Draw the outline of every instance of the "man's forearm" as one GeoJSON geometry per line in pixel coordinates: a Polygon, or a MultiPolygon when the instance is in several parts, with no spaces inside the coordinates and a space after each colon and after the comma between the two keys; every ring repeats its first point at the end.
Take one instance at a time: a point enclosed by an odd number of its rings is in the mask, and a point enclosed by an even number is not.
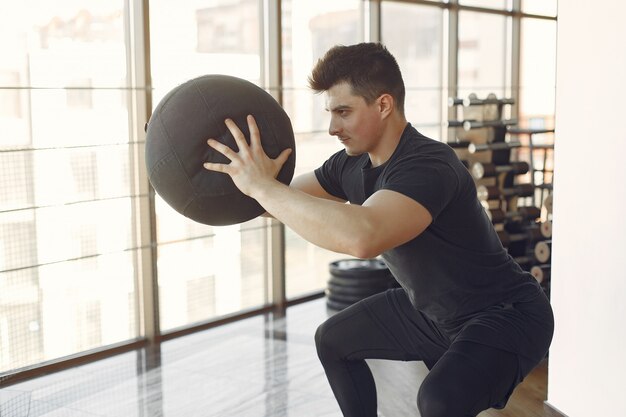
{"type": "Polygon", "coordinates": [[[332,251],[348,254],[363,258],[372,256],[368,251],[368,240],[371,232],[367,215],[367,209],[361,206],[342,203],[315,197],[293,188],[286,186],[276,180],[261,187],[253,196],[265,209],[271,215],[289,227],[306,240],[316,245],[332,251]]]}

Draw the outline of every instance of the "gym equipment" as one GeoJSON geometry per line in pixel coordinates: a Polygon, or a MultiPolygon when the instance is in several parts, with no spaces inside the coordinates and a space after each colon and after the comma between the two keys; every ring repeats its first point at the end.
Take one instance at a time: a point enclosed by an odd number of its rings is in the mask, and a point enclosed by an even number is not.
{"type": "Polygon", "coordinates": [[[458,141],[446,142],[450,147],[454,149],[459,148],[466,148],[472,143],[469,141],[464,141],[460,140],[458,141]]]}
{"type": "Polygon", "coordinates": [[[553,193],[550,193],[545,199],[543,202],[543,206],[545,207],[548,214],[552,214],[553,206],[553,193]]]}
{"type": "Polygon", "coordinates": [[[485,120],[481,121],[475,120],[448,120],[448,127],[462,127],[465,131],[469,131],[473,129],[483,128],[488,127],[504,127],[517,124],[519,122],[515,119],[508,120],[485,120]]]}
{"type": "Polygon", "coordinates": [[[498,150],[509,150],[523,146],[520,142],[494,142],[492,143],[487,143],[481,144],[471,143],[468,147],[468,151],[473,154],[478,152],[498,150]]]}
{"type": "Polygon", "coordinates": [[[348,288],[355,288],[353,287],[364,288],[369,291],[374,290],[379,290],[382,288],[387,288],[390,281],[388,276],[382,277],[345,277],[333,276],[331,275],[328,281],[328,285],[333,285],[337,287],[348,288]]]}
{"type": "Polygon", "coordinates": [[[474,129],[489,127],[503,127],[513,125],[515,125],[519,122],[515,119],[510,119],[508,120],[486,120],[482,121],[470,120],[464,120],[462,124],[463,129],[467,131],[474,129]]]}
{"type": "Polygon", "coordinates": [[[329,271],[332,277],[341,277],[362,279],[363,278],[372,278],[387,279],[390,275],[389,269],[382,259],[344,259],[331,262],[329,265],[329,271]]]}
{"type": "Polygon", "coordinates": [[[235,224],[250,220],[262,214],[265,210],[253,199],[240,192],[227,174],[205,170],[203,162],[229,163],[228,159],[207,145],[207,139],[212,138],[236,150],[237,146],[232,135],[223,121],[228,118],[232,119],[245,135],[249,144],[249,133],[246,118],[250,114],[254,116],[260,132],[263,149],[270,158],[276,158],[285,148],[292,148],[292,153],[276,178],[281,182],[289,185],[294,173],[295,163],[295,140],[290,120],[286,113],[271,95],[251,82],[230,76],[216,74],[202,76],[188,81],[172,89],[157,105],[147,125],[145,157],[149,180],[157,193],[179,213],[197,222],[215,226],[235,224]]]}
{"type": "Polygon", "coordinates": [[[493,177],[503,173],[509,173],[514,175],[518,175],[527,173],[529,169],[528,163],[524,162],[513,162],[508,165],[497,165],[490,163],[475,162],[472,166],[471,171],[472,174],[475,179],[481,179],[485,177],[493,177]]]}
{"type": "Polygon", "coordinates": [[[329,292],[334,294],[348,296],[352,296],[365,297],[373,293],[380,292],[385,290],[389,288],[389,283],[387,282],[371,286],[363,285],[346,285],[338,284],[332,280],[332,277],[327,284],[327,288],[329,292]]]}
{"type": "MultiPolygon", "coordinates": [[[[495,125],[483,126],[463,125],[463,122],[495,122],[497,123],[502,122],[503,110],[504,105],[510,104],[514,104],[515,100],[511,98],[498,99],[494,93],[489,93],[485,99],[479,99],[475,93],[471,93],[465,98],[456,98],[450,97],[448,100],[448,106],[451,107],[462,105],[463,120],[458,122],[459,124],[453,123],[454,127],[459,127],[463,126],[466,131],[476,127],[492,127],[495,125]]],[[[508,121],[503,121],[508,124],[516,124],[516,122],[508,121]]]]}
{"type": "Polygon", "coordinates": [[[524,231],[519,233],[510,233],[504,230],[497,231],[498,236],[504,247],[507,248],[513,243],[520,242],[537,242],[543,238],[539,232],[538,228],[529,228],[524,231]]]}
{"type": "Polygon", "coordinates": [[[550,279],[551,273],[551,264],[543,264],[541,265],[536,265],[531,268],[530,272],[537,281],[541,284],[545,282],[550,279]]]}
{"type": "Polygon", "coordinates": [[[525,197],[532,196],[534,191],[534,186],[531,184],[520,184],[509,188],[505,188],[501,189],[497,186],[493,186],[479,185],[477,188],[477,193],[479,200],[485,201],[494,199],[502,197],[511,197],[515,196],[520,197],[525,197]]]}
{"type": "Polygon", "coordinates": [[[485,209],[487,215],[493,224],[500,223],[506,220],[522,219],[523,220],[532,220],[536,219],[541,216],[541,211],[539,208],[530,206],[531,207],[518,207],[517,211],[513,211],[505,212],[500,209],[485,209]]]}
{"type": "Polygon", "coordinates": [[[344,309],[348,307],[354,303],[350,302],[338,302],[333,299],[328,299],[327,297],[326,303],[327,307],[332,310],[339,311],[344,309]]]}
{"type": "MultiPolygon", "coordinates": [[[[470,166],[469,170],[476,183],[478,197],[508,253],[527,271],[538,262],[533,252],[537,242],[551,238],[552,233],[551,214],[553,172],[548,161],[548,153],[553,151],[554,143],[544,143],[544,138],[536,139],[535,134],[553,133],[554,129],[518,128],[515,119],[506,119],[508,114],[516,114],[514,110],[504,113],[505,106],[516,104],[513,98],[499,98],[491,93],[485,98],[479,98],[473,93],[466,98],[448,98],[448,105],[455,108],[450,110],[448,126],[456,129],[450,132],[452,139],[449,143],[459,158],[468,162],[470,166]],[[517,175],[530,174],[529,184],[519,184],[517,175]],[[543,161],[535,167],[534,152],[542,153],[543,161]],[[544,201],[544,193],[550,193],[544,201]],[[546,206],[547,217],[544,210],[546,206]],[[540,171],[543,175],[539,178],[540,171]]],[[[549,294],[549,282],[541,286],[549,294]]]]}
{"type": "MultiPolygon", "coordinates": [[[[552,151],[554,148],[554,143],[538,143],[534,137],[535,134],[539,134],[554,133],[555,129],[537,128],[523,128],[513,127],[508,130],[509,134],[516,137],[527,136],[529,165],[530,165],[530,172],[533,183],[537,184],[537,181],[535,173],[541,173],[541,183],[545,183],[547,170],[546,167],[548,159],[548,151],[552,151]],[[540,151],[543,155],[543,161],[540,169],[537,169],[535,165],[535,151],[540,151]]],[[[541,190],[539,203],[543,200],[545,191],[541,190]]],[[[533,204],[537,203],[533,195],[533,204]]]]}
{"type": "Polygon", "coordinates": [[[550,220],[543,222],[540,225],[540,230],[542,235],[546,238],[551,238],[552,236],[552,222],[553,221],[550,220]]]}
{"type": "Polygon", "coordinates": [[[526,256],[518,256],[520,257],[515,257],[513,258],[516,263],[524,270],[529,270],[527,269],[531,268],[534,263],[534,259],[532,257],[526,256]]]}
{"type": "Polygon", "coordinates": [[[497,99],[495,95],[491,94],[485,99],[478,99],[475,94],[471,94],[466,98],[456,98],[450,97],[448,100],[448,106],[451,107],[455,105],[461,105],[465,106],[493,104],[499,105],[510,104],[514,104],[515,100],[512,98],[507,98],[497,99]]]}
{"type": "Polygon", "coordinates": [[[398,287],[399,285],[382,259],[344,259],[329,263],[329,268],[330,276],[327,287],[325,291],[327,298],[327,306],[332,309],[336,310],[340,310],[358,301],[391,288],[398,287]]]}
{"type": "Polygon", "coordinates": [[[536,243],[534,250],[535,257],[539,262],[544,264],[549,262],[551,255],[551,240],[547,240],[536,243]]]}

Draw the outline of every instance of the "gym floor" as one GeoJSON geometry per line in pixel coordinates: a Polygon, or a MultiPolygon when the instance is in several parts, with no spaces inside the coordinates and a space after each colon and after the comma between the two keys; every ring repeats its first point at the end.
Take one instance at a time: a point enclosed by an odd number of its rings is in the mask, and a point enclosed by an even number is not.
{"type": "MultiPolygon", "coordinates": [[[[313,340],[315,329],[331,312],[327,310],[324,298],[287,308],[284,318],[272,314],[257,316],[162,343],[158,353],[142,349],[17,384],[0,390],[0,417],[84,417],[105,416],[118,417],[147,416],[258,417],[341,417],[340,412],[318,361],[313,340]]],[[[418,387],[428,371],[421,362],[409,363],[385,361],[368,361],[377,381],[380,414],[385,417],[419,416],[415,403],[418,387]]],[[[547,364],[541,363],[516,391],[504,411],[487,410],[478,417],[564,417],[544,405],[547,377],[547,364]]]]}

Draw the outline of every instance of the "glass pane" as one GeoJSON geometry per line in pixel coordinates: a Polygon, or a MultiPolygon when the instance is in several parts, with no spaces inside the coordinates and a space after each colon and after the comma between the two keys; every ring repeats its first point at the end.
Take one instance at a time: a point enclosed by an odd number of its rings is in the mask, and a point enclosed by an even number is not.
{"type": "MultiPolygon", "coordinates": [[[[314,170],[331,154],[342,148],[337,140],[327,134],[329,116],[324,109],[324,96],[311,93],[307,86],[307,78],[317,60],[331,47],[337,44],[354,44],[364,40],[363,11],[363,2],[358,0],[323,0],[312,2],[289,0],[282,0],[282,17],[283,79],[284,85],[283,106],[289,115],[296,133],[297,151],[296,175],[314,170]]],[[[329,261],[345,256],[318,248],[304,241],[291,230],[286,231],[286,285],[289,298],[325,288],[329,261]]]]}
{"type": "Polygon", "coordinates": [[[505,88],[507,79],[506,70],[510,61],[510,37],[506,17],[490,14],[460,11],[459,17],[458,64],[458,93],[460,97],[466,97],[470,93],[476,93],[479,98],[483,98],[490,93],[494,93],[501,98],[506,92],[505,88]]]}
{"type": "MultiPolygon", "coordinates": [[[[265,283],[266,219],[257,219],[231,227],[212,227],[195,222],[179,214],[157,196],[156,201],[158,270],[161,304],[161,329],[169,330],[240,310],[261,306],[267,302],[265,283]]],[[[151,67],[154,90],[152,105],[156,106],[164,95],[176,86],[192,78],[213,73],[232,75],[261,85],[261,53],[263,42],[261,35],[261,2],[257,0],[201,0],[190,3],[179,3],[163,0],[150,1],[151,47],[151,67]]]]}
{"type": "MultiPolygon", "coordinates": [[[[135,281],[134,258],[132,251],[51,264],[43,266],[0,272],[0,362],[0,373],[94,348],[119,342],[136,337],[138,324],[135,312],[135,281]]],[[[23,216],[21,225],[27,229],[21,233],[32,235],[33,230],[27,230],[32,219],[23,216]]],[[[38,248],[68,244],[68,239],[59,241],[55,239],[38,248]]],[[[0,254],[6,254],[9,248],[0,246],[0,254]]],[[[11,229],[16,230],[21,223],[13,222],[11,229]]],[[[30,242],[31,249],[37,250],[36,242],[30,242]]],[[[1,233],[7,234],[6,223],[2,220],[4,227],[1,233]]],[[[31,250],[32,260],[37,258],[31,250]]]]}
{"type": "MultiPolygon", "coordinates": [[[[128,146],[95,146],[84,148],[67,148],[5,152],[0,152],[0,161],[3,179],[7,183],[0,191],[0,210],[17,210],[34,207],[41,207],[116,199],[127,197],[130,193],[129,151],[128,146]]],[[[70,207],[64,207],[64,212],[73,209],[70,207]]]]}
{"type": "Polygon", "coordinates": [[[530,14],[542,15],[549,16],[557,16],[557,0],[521,0],[522,12],[530,14]]]}
{"type": "Polygon", "coordinates": [[[213,228],[214,234],[205,238],[198,238],[170,244],[160,244],[158,258],[161,328],[165,331],[265,304],[267,300],[265,285],[265,242],[267,238],[267,229],[263,228],[255,230],[241,231],[239,225],[213,228]]]}
{"type": "Polygon", "coordinates": [[[0,373],[134,338],[139,335],[137,312],[135,259],[140,256],[135,240],[133,216],[136,205],[148,197],[134,194],[131,181],[138,145],[130,139],[126,61],[124,1],[92,1],[84,4],[71,0],[48,2],[25,1],[17,3],[0,0],[0,10],[11,10],[0,14],[0,97],[0,234],[0,373]]]}
{"type": "Polygon", "coordinates": [[[555,97],[556,79],[556,22],[548,20],[524,18],[522,22],[521,31],[520,106],[520,124],[526,127],[539,128],[554,128],[555,97]]]}
{"type": "MultiPolygon", "coordinates": [[[[382,2],[382,39],[384,43],[397,60],[401,70],[405,84],[406,92],[405,113],[408,121],[417,127],[421,124],[440,123],[441,115],[442,59],[443,11],[439,8],[414,5],[404,3],[382,2]],[[398,26],[404,28],[402,31],[397,30],[398,26]]],[[[439,137],[439,132],[434,138],[439,137]]]]}
{"type": "Polygon", "coordinates": [[[464,6],[480,7],[487,8],[503,10],[510,10],[511,6],[512,0],[459,0],[459,3],[464,6]]]}
{"type": "Polygon", "coordinates": [[[207,74],[226,74],[246,79],[261,86],[261,61],[260,54],[263,43],[260,24],[261,20],[260,2],[256,0],[199,0],[192,3],[181,3],[164,0],[150,1],[150,30],[152,83],[155,88],[153,97],[154,105],[172,88],[192,78],[207,74]]]}
{"type": "Polygon", "coordinates": [[[0,51],[0,86],[71,87],[119,87],[126,86],[126,48],[124,40],[124,0],[95,0],[85,3],[72,0],[61,0],[52,2],[29,0],[17,2],[6,0],[0,0],[0,51]]]}

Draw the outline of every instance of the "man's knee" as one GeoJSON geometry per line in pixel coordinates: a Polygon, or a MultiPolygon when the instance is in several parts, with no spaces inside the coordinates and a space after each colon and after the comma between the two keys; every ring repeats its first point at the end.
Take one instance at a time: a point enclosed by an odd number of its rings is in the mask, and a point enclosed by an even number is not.
{"type": "Polygon", "coordinates": [[[340,360],[344,359],[350,347],[350,341],[346,337],[346,328],[342,325],[346,322],[342,320],[337,320],[337,316],[333,316],[318,327],[315,333],[315,343],[318,356],[322,362],[340,360]]]}
{"type": "Polygon", "coordinates": [[[466,416],[457,398],[444,387],[441,386],[434,381],[430,381],[426,379],[419,389],[417,400],[418,409],[422,417],[461,417],[466,416]]]}
{"type": "Polygon", "coordinates": [[[418,391],[417,402],[418,409],[422,417],[442,417],[446,416],[445,399],[423,384],[418,391]]]}
{"type": "Polygon", "coordinates": [[[329,327],[326,321],[317,328],[315,335],[315,343],[317,351],[318,357],[322,360],[331,356],[334,349],[333,345],[334,345],[333,339],[329,331],[329,327]]]}
{"type": "Polygon", "coordinates": [[[318,351],[319,352],[321,346],[324,338],[325,336],[325,332],[324,327],[323,329],[324,324],[320,324],[316,330],[314,338],[315,340],[315,344],[318,351]]]}

